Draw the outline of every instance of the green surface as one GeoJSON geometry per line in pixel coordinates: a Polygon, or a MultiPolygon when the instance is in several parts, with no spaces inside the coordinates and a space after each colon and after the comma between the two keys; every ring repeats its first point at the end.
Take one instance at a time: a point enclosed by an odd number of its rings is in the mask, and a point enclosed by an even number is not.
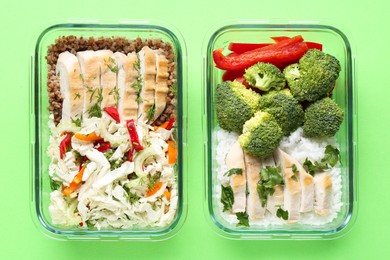
{"type": "Polygon", "coordinates": [[[132,258],[149,259],[242,259],[246,258],[281,259],[318,259],[322,258],[337,259],[388,259],[390,255],[388,240],[390,226],[388,218],[390,194],[388,190],[390,179],[386,165],[388,160],[387,149],[390,145],[388,134],[388,118],[390,89],[387,84],[389,54],[388,47],[389,4],[385,0],[375,1],[340,1],[332,0],[324,2],[306,1],[241,1],[229,5],[227,1],[155,1],[103,1],[98,6],[96,1],[80,1],[52,2],[37,0],[24,3],[17,1],[7,1],[0,9],[2,39],[0,44],[2,56],[0,67],[1,74],[0,81],[2,102],[0,102],[2,147],[1,152],[2,175],[0,228],[1,232],[0,259],[110,259],[132,258]],[[51,21],[68,19],[111,19],[163,20],[177,27],[182,33],[187,44],[188,56],[189,134],[188,215],[186,222],[178,234],[170,240],[159,242],[65,242],[53,240],[42,235],[32,222],[30,212],[30,190],[28,128],[29,58],[37,35],[51,21]],[[340,239],[329,241],[234,241],[225,239],[215,234],[207,224],[204,209],[204,189],[203,185],[201,114],[202,43],[206,32],[212,25],[229,19],[292,20],[317,20],[337,26],[346,33],[356,51],[357,60],[358,132],[359,209],[357,221],[351,231],[340,239]]]}

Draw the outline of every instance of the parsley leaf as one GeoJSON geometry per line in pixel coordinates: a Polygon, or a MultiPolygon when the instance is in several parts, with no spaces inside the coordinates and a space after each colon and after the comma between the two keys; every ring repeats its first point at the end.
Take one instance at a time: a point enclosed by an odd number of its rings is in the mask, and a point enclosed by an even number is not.
{"type": "Polygon", "coordinates": [[[293,179],[294,181],[298,181],[297,176],[299,173],[299,172],[296,165],[294,163],[292,166],[292,171],[294,175],[290,178],[293,179]]]}
{"type": "Polygon", "coordinates": [[[221,191],[222,189],[221,196],[221,202],[223,205],[224,206],[223,211],[227,211],[232,209],[232,206],[234,202],[234,198],[233,191],[231,187],[232,186],[228,186],[224,187],[222,184],[221,187],[221,191]]]}
{"type": "Polygon", "coordinates": [[[288,215],[289,215],[287,210],[284,210],[280,207],[279,207],[276,213],[276,216],[283,219],[283,220],[287,220],[288,219],[288,215]]]}
{"type": "Polygon", "coordinates": [[[324,158],[320,162],[327,163],[332,167],[334,167],[340,159],[340,151],[336,148],[330,145],[327,145],[325,149],[325,153],[324,158]]]}
{"type": "Polygon", "coordinates": [[[81,118],[77,118],[75,119],[71,118],[71,122],[76,125],[76,126],[81,127],[82,119],[81,118]]]}
{"type": "Polygon", "coordinates": [[[153,104],[147,112],[147,116],[146,116],[149,121],[153,120],[154,118],[155,113],[156,109],[156,106],[154,102],[153,104]]]}
{"type": "Polygon", "coordinates": [[[274,186],[280,184],[284,184],[283,178],[281,174],[281,170],[279,165],[278,167],[267,166],[261,170],[260,175],[261,177],[257,185],[257,191],[263,207],[264,207],[267,201],[268,195],[273,195],[274,191],[274,186]]]}
{"type": "Polygon", "coordinates": [[[223,175],[226,176],[230,176],[234,174],[241,175],[242,175],[243,170],[240,168],[233,168],[229,170],[223,175]]]}
{"type": "Polygon", "coordinates": [[[245,212],[239,212],[235,214],[237,215],[236,216],[239,222],[238,221],[237,226],[244,226],[249,227],[249,217],[247,213],[245,212]]]}
{"type": "Polygon", "coordinates": [[[56,181],[52,179],[50,179],[50,187],[52,191],[57,190],[59,190],[61,188],[62,184],[60,181],[56,181]]]}

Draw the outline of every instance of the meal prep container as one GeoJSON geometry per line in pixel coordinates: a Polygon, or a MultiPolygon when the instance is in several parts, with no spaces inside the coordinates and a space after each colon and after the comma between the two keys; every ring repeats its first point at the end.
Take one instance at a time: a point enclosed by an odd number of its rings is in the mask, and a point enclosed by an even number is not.
{"type": "Polygon", "coordinates": [[[354,59],[351,52],[351,48],[348,38],[339,29],[329,26],[318,24],[283,23],[277,24],[266,22],[247,21],[249,22],[234,22],[217,27],[211,30],[207,36],[203,47],[204,61],[204,91],[203,96],[204,108],[203,121],[205,160],[206,214],[212,228],[219,234],[227,238],[236,239],[328,239],[340,237],[349,230],[356,216],[357,206],[356,163],[356,106],[354,72],[354,59]],[[217,139],[216,130],[218,126],[215,109],[215,91],[216,85],[222,82],[223,71],[216,68],[213,59],[213,50],[221,48],[227,49],[230,42],[254,43],[273,43],[270,37],[279,36],[294,36],[302,35],[305,41],[317,42],[323,44],[323,51],[332,55],[339,59],[341,66],[341,71],[332,96],[345,112],[344,120],[339,131],[336,136],[340,147],[341,162],[342,194],[341,200],[343,204],[336,218],[332,222],[320,226],[296,224],[273,225],[266,227],[252,226],[248,228],[244,227],[238,227],[234,224],[230,224],[222,218],[218,205],[219,201],[216,195],[217,179],[217,168],[216,153],[217,139]]]}
{"type": "Polygon", "coordinates": [[[85,239],[108,240],[160,240],[172,237],[181,227],[185,220],[187,212],[186,169],[186,119],[187,115],[186,92],[186,49],[184,41],[179,33],[172,27],[149,22],[127,21],[121,21],[113,23],[103,23],[99,22],[87,23],[66,23],[53,25],[44,30],[37,39],[34,52],[31,58],[31,105],[30,109],[31,171],[32,178],[31,182],[32,204],[31,208],[34,221],[40,230],[48,236],[58,239],[85,239]],[[178,193],[178,207],[176,216],[170,225],[165,227],[141,228],[126,230],[94,230],[71,228],[63,228],[52,224],[48,209],[51,191],[48,170],[50,159],[47,154],[50,132],[48,125],[49,113],[48,109],[49,103],[47,89],[47,62],[45,58],[49,44],[53,44],[58,37],[70,35],[88,37],[92,36],[96,38],[103,36],[105,37],[120,36],[132,39],[139,37],[144,39],[159,38],[171,44],[175,53],[177,88],[177,110],[176,114],[178,153],[177,169],[178,193]]]}

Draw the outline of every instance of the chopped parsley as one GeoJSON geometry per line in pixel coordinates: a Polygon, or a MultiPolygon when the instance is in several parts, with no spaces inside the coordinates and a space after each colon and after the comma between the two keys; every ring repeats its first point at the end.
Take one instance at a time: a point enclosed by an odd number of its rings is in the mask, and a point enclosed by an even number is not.
{"type": "Polygon", "coordinates": [[[81,118],[77,118],[75,119],[71,118],[71,122],[76,125],[76,126],[81,127],[82,119],[81,118]]]}
{"type": "Polygon", "coordinates": [[[295,180],[293,181],[298,181],[297,176],[299,173],[299,172],[296,165],[294,163],[292,166],[293,177],[292,175],[291,179],[295,180]]]}
{"type": "Polygon", "coordinates": [[[273,195],[274,191],[275,193],[274,187],[275,185],[284,184],[282,174],[281,176],[281,171],[280,166],[277,167],[267,166],[266,167],[262,169],[260,173],[260,177],[261,177],[257,185],[257,190],[261,203],[262,201],[262,206],[264,207],[267,201],[268,195],[273,195]]]}
{"type": "Polygon", "coordinates": [[[276,216],[283,219],[283,220],[287,220],[288,218],[289,213],[288,212],[287,210],[283,210],[280,206],[276,212],[276,216]]]}
{"type": "Polygon", "coordinates": [[[148,185],[147,185],[149,190],[152,190],[154,186],[159,180],[161,176],[161,173],[159,172],[157,173],[156,173],[152,176],[149,174],[147,177],[148,181],[148,185]]]}
{"type": "Polygon", "coordinates": [[[147,112],[147,116],[146,116],[149,121],[152,121],[154,118],[156,110],[156,106],[154,102],[153,104],[147,112]]]}
{"type": "Polygon", "coordinates": [[[239,222],[238,221],[237,226],[244,226],[249,227],[249,217],[247,213],[245,212],[239,212],[235,214],[237,215],[236,216],[239,222]]]}
{"type": "Polygon", "coordinates": [[[115,61],[112,57],[109,57],[109,59],[107,63],[106,61],[106,65],[110,70],[110,71],[114,73],[118,73],[119,69],[115,61]]]}
{"type": "Polygon", "coordinates": [[[229,170],[223,175],[226,176],[230,176],[234,174],[241,175],[242,175],[243,171],[241,168],[233,168],[229,170]]]}
{"type": "Polygon", "coordinates": [[[119,89],[116,85],[109,93],[109,95],[113,95],[114,97],[114,101],[116,104],[117,105],[118,105],[120,97],[119,90],[119,89]]]}
{"type": "Polygon", "coordinates": [[[131,205],[132,204],[133,204],[139,200],[140,198],[137,194],[130,191],[130,187],[129,189],[125,184],[123,187],[127,194],[127,198],[131,205]]]}
{"type": "Polygon", "coordinates": [[[81,97],[80,93],[76,93],[74,99],[74,100],[78,99],[82,98],[81,97]]]}
{"type": "Polygon", "coordinates": [[[56,181],[52,179],[50,179],[50,187],[52,191],[57,190],[59,190],[61,188],[62,184],[60,181],[56,181]]]}
{"type": "Polygon", "coordinates": [[[140,61],[138,58],[133,64],[133,68],[137,71],[141,70],[140,69],[140,61]]]}
{"type": "Polygon", "coordinates": [[[234,202],[234,198],[233,191],[230,185],[225,187],[226,186],[221,185],[221,202],[223,205],[224,206],[223,211],[227,211],[232,209],[232,206],[234,202]]]}
{"type": "Polygon", "coordinates": [[[329,169],[330,167],[334,167],[340,159],[340,153],[338,149],[330,145],[327,145],[325,149],[325,153],[323,158],[322,158],[320,162],[314,162],[314,163],[307,158],[306,159],[303,165],[305,169],[309,174],[313,176],[317,172],[325,169],[329,169]]]}

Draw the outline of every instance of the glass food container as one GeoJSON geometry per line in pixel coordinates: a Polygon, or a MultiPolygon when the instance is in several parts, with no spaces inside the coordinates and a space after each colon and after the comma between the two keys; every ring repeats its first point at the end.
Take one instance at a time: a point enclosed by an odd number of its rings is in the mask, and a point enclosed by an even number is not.
{"type": "MultiPolygon", "coordinates": [[[[168,25],[146,21],[118,21],[112,22],[92,21],[68,22],[52,25],[41,32],[36,42],[34,51],[31,58],[31,94],[30,119],[31,161],[31,204],[31,209],[34,221],[40,230],[45,234],[56,239],[135,240],[160,240],[169,238],[178,232],[185,220],[187,212],[186,167],[187,162],[186,155],[186,120],[187,114],[186,92],[187,76],[186,51],[185,42],[177,30],[168,25]],[[49,145],[50,130],[48,125],[49,121],[48,74],[48,64],[46,58],[49,46],[55,43],[56,39],[64,36],[73,36],[86,38],[93,37],[97,39],[101,37],[109,38],[116,37],[123,37],[129,40],[135,40],[138,36],[142,39],[150,39],[157,38],[171,45],[174,56],[173,61],[175,65],[173,72],[176,78],[176,108],[174,113],[176,129],[173,134],[176,140],[177,152],[177,159],[174,171],[177,187],[177,209],[172,221],[166,225],[160,227],[156,226],[150,226],[143,227],[135,225],[130,228],[91,228],[86,226],[82,227],[77,226],[69,227],[54,224],[48,210],[50,202],[51,184],[50,186],[49,169],[50,159],[47,152],[49,145]]],[[[115,47],[111,50],[115,52],[115,47]]]]}
{"type": "Polygon", "coordinates": [[[204,109],[203,119],[205,159],[206,213],[210,224],[217,233],[225,237],[233,239],[330,239],[339,237],[349,230],[356,216],[357,202],[356,142],[356,107],[354,72],[354,61],[349,40],[344,33],[335,27],[314,23],[302,23],[288,22],[275,24],[267,21],[238,21],[215,27],[210,31],[205,40],[203,48],[204,60],[204,91],[203,95],[204,109]],[[238,43],[275,43],[270,37],[286,36],[291,37],[301,35],[305,41],[318,43],[322,44],[324,52],[333,55],[340,61],[341,69],[332,97],[344,111],[344,120],[336,136],[340,148],[341,164],[341,206],[337,215],[330,222],[320,225],[302,224],[298,223],[292,224],[277,224],[240,226],[224,217],[221,208],[218,174],[218,160],[224,160],[217,153],[219,127],[216,112],[216,85],[221,83],[224,71],[216,68],[213,58],[213,50],[224,48],[224,55],[229,54],[228,47],[231,42],[238,43]]]}

